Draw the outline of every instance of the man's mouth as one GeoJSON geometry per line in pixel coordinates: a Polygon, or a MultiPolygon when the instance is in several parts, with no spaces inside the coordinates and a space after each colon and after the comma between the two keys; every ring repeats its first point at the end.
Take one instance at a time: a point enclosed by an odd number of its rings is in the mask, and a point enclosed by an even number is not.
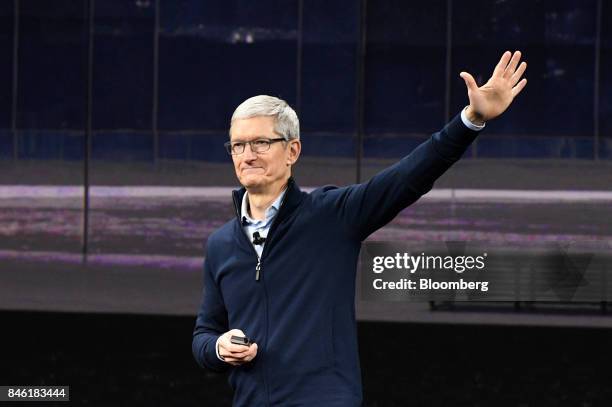
{"type": "Polygon", "coordinates": [[[263,168],[259,167],[250,167],[248,168],[243,168],[242,171],[244,173],[251,173],[256,172],[263,171],[263,168]]]}

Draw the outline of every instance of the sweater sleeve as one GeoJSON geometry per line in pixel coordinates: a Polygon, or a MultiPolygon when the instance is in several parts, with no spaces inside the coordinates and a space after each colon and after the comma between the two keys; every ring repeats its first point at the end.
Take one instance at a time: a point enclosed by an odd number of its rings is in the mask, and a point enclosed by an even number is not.
{"type": "Polygon", "coordinates": [[[369,235],[389,222],[401,211],[432,189],[434,182],[454,163],[460,159],[467,148],[479,133],[469,129],[463,123],[459,114],[441,130],[433,135],[398,162],[382,171],[366,182],[341,188],[323,190],[324,199],[333,205],[335,212],[352,237],[364,241],[369,235]]]}
{"type": "Polygon", "coordinates": [[[203,299],[196,320],[195,327],[193,332],[192,349],[193,356],[200,367],[209,369],[213,371],[220,372],[227,370],[230,366],[217,357],[216,348],[216,342],[219,337],[228,330],[228,321],[227,312],[218,286],[213,278],[210,262],[205,259],[204,266],[204,278],[203,299]]]}

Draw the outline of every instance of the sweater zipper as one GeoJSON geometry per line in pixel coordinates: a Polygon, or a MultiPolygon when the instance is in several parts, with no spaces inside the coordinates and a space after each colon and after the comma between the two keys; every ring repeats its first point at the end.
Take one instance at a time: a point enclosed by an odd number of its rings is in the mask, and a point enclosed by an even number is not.
{"type": "MultiPolygon", "coordinates": [[[[240,217],[239,208],[237,200],[237,196],[233,195],[233,198],[236,215],[239,222],[239,225],[243,233],[246,238],[248,243],[256,257],[257,261],[255,272],[255,280],[258,281],[260,280],[261,268],[261,264],[264,254],[266,253],[271,241],[268,241],[264,247],[261,256],[259,256],[242,225],[242,221],[240,217]]],[[[288,185],[283,198],[279,206],[279,208],[275,218],[270,227],[269,232],[273,231],[279,219],[279,216],[288,193],[289,186],[288,185]]],[[[268,233],[268,236],[271,237],[271,233],[268,233]]]]}
{"type": "Polygon", "coordinates": [[[255,277],[256,281],[259,281],[260,272],[261,268],[261,259],[258,255],[258,259],[256,267],[256,273],[255,277]]]}
{"type": "Polygon", "coordinates": [[[267,242],[263,248],[261,256],[257,255],[255,248],[251,245],[257,256],[258,261],[256,267],[255,280],[259,282],[261,270],[261,263],[265,254],[266,254],[272,242],[271,238],[274,236],[271,232],[274,232],[277,225],[278,224],[285,199],[287,197],[288,191],[286,191],[284,196],[279,206],[279,208],[275,218],[270,227],[267,237],[267,242]]]}
{"type": "MultiPolygon", "coordinates": [[[[247,234],[242,226],[242,222],[240,215],[237,199],[237,195],[233,194],[232,198],[233,198],[235,210],[238,222],[243,234],[247,240],[247,242],[253,251],[257,259],[255,278],[256,282],[260,280],[261,264],[263,257],[270,245],[271,241],[268,241],[264,247],[261,256],[258,255],[247,234]]],[[[269,230],[271,232],[273,231],[279,220],[281,211],[289,190],[289,184],[282,200],[275,218],[269,230]]],[[[267,396],[267,401],[266,405],[269,405],[270,401],[269,389],[267,384],[264,359],[262,362],[262,372],[264,390],[267,396]]],[[[266,329],[265,336],[267,342],[267,334],[268,336],[267,327],[268,323],[267,318],[267,298],[266,300],[266,329]]],[[[263,286],[264,296],[267,297],[267,293],[264,283],[263,286]]],[[[272,237],[272,234],[268,232],[268,236],[272,237]]]]}
{"type": "Polygon", "coordinates": [[[249,246],[255,255],[257,259],[256,272],[256,280],[259,281],[259,275],[261,267],[261,259],[257,252],[253,246],[251,241],[250,241],[249,237],[243,227],[242,222],[240,215],[237,197],[237,194],[234,192],[232,195],[236,217],[239,223],[240,228],[247,241],[248,246],[249,246]]]}
{"type": "MultiPolygon", "coordinates": [[[[239,223],[238,227],[241,229],[243,235],[246,239],[248,244],[251,248],[257,259],[256,272],[256,281],[258,281],[261,268],[261,257],[260,257],[249,239],[249,237],[244,229],[242,225],[242,221],[240,216],[239,207],[237,203],[237,195],[234,193],[232,196],[234,202],[234,206],[237,219],[239,223]]],[[[260,373],[262,382],[264,389],[266,401],[266,405],[269,406],[269,396],[268,387],[266,381],[265,363],[262,358],[262,368],[260,373]]],[[[264,286],[264,295],[268,296],[265,292],[265,284],[264,286]]],[[[265,334],[267,342],[267,331],[265,334]]],[[[267,326],[267,318],[265,323],[267,326]]],[[[267,314],[267,308],[266,311],[267,314]]]]}

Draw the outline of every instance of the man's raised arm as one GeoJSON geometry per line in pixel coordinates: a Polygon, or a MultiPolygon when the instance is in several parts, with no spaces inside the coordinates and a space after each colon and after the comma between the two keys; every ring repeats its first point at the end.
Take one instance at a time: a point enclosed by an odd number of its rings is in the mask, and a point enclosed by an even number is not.
{"type": "Polygon", "coordinates": [[[411,153],[392,166],[382,171],[367,182],[342,188],[322,190],[326,201],[331,203],[352,238],[362,240],[394,218],[400,211],[417,200],[431,189],[435,181],[454,163],[459,160],[485,123],[502,114],[526,85],[527,80],[521,78],[526,68],[526,62],[520,63],[521,54],[518,50],[513,54],[507,50],[503,55],[495,68],[491,77],[483,86],[478,87],[472,75],[462,71],[460,75],[464,80],[468,91],[469,105],[440,131],[434,134],[411,153]]]}

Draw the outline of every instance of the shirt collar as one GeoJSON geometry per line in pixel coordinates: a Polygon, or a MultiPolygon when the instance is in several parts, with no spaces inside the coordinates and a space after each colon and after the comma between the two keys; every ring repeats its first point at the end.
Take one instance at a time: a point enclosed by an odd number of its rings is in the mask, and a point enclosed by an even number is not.
{"type": "Polygon", "coordinates": [[[242,201],[241,210],[241,214],[243,223],[252,224],[257,224],[261,222],[268,223],[274,216],[278,211],[283,198],[285,194],[287,189],[285,188],[266,210],[265,213],[265,220],[256,220],[251,217],[248,210],[249,206],[248,197],[248,192],[245,192],[242,201]]]}

